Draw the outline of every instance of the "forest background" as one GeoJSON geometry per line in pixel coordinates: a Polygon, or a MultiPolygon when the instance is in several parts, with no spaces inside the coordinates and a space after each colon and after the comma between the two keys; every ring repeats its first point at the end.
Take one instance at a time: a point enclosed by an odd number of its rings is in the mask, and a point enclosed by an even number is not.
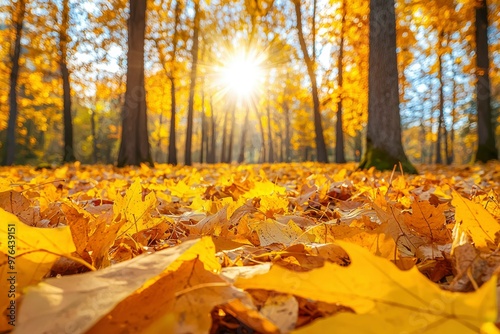
{"type": "MultiPolygon", "coordinates": [[[[323,137],[329,162],[359,161],[362,156],[368,113],[369,2],[360,0],[260,1],[253,0],[231,1],[224,0],[194,1],[155,0],[147,2],[146,31],[144,41],[148,128],[152,159],[156,162],[268,162],[318,160],[314,116],[314,97],[310,88],[316,84],[323,137]],[[228,79],[227,71],[234,72],[239,79],[228,79]]],[[[9,163],[24,164],[56,163],[77,159],[85,163],[116,163],[118,155],[126,84],[128,1],[2,0],[0,6],[0,153],[6,157],[9,115],[9,95],[18,40],[17,116],[15,126],[15,159],[9,163]],[[65,136],[71,135],[74,151],[65,150],[65,136]]],[[[403,145],[410,160],[416,163],[467,163],[472,161],[477,144],[476,80],[479,69],[476,65],[475,1],[457,0],[396,1],[396,29],[400,103],[403,145]]],[[[500,143],[500,3],[491,0],[488,4],[488,34],[490,61],[491,110],[496,142],[500,143]]]]}

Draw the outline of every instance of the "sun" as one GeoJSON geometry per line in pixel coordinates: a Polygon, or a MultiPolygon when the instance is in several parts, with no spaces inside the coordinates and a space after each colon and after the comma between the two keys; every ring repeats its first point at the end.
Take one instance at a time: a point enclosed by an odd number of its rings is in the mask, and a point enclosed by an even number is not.
{"type": "Polygon", "coordinates": [[[264,76],[263,70],[261,66],[262,60],[253,53],[244,53],[234,54],[225,61],[223,66],[221,67],[220,74],[221,83],[227,91],[231,92],[242,98],[248,98],[255,94],[263,80],[264,76]]]}

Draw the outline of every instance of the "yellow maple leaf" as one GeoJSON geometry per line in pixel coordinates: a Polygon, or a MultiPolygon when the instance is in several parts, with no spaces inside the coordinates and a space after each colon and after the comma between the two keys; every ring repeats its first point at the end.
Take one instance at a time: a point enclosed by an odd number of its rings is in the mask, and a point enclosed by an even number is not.
{"type": "MultiPolygon", "coordinates": [[[[337,242],[349,255],[351,262],[350,266],[344,267],[326,262],[324,267],[307,272],[294,272],[274,265],[268,273],[252,277],[238,278],[234,284],[241,289],[257,289],[272,290],[283,293],[289,293],[310,299],[332,303],[338,303],[351,308],[358,314],[372,314],[384,319],[384,322],[393,322],[393,328],[410,332],[426,331],[436,333],[461,332],[459,333],[476,332],[486,323],[494,322],[497,315],[496,292],[496,276],[473,294],[455,293],[443,290],[423,276],[416,267],[406,271],[401,271],[387,260],[375,256],[359,246],[343,242],[337,242]]],[[[353,321],[351,329],[355,331],[357,324],[353,321]]],[[[376,332],[385,331],[385,327],[380,327],[376,332]]]]}
{"type": "Polygon", "coordinates": [[[255,182],[252,189],[243,194],[243,198],[247,199],[258,198],[265,196],[269,196],[284,195],[286,192],[286,188],[275,184],[268,180],[262,180],[264,181],[255,182]]]}
{"type": "Polygon", "coordinates": [[[4,316],[3,312],[15,297],[21,293],[24,288],[40,281],[50,270],[52,266],[60,256],[68,256],[76,250],[69,227],[55,228],[39,228],[31,227],[19,221],[17,217],[12,214],[0,209],[0,262],[0,279],[1,283],[0,300],[0,308],[2,315],[0,319],[0,332],[11,328],[8,324],[8,319],[4,316]]]}
{"type": "Polygon", "coordinates": [[[254,229],[257,233],[260,241],[260,246],[267,246],[274,243],[280,243],[287,246],[296,243],[306,242],[307,243],[312,241],[313,237],[304,233],[298,225],[291,220],[286,225],[271,219],[266,219],[266,221],[256,223],[254,229]]]}
{"type": "Polygon", "coordinates": [[[441,244],[452,243],[451,232],[446,226],[446,218],[444,214],[444,208],[447,204],[442,204],[436,207],[431,204],[427,201],[419,201],[415,200],[411,205],[412,209],[412,214],[404,213],[405,220],[405,224],[418,234],[418,235],[427,237],[430,242],[441,244]]]}
{"type": "Polygon", "coordinates": [[[118,333],[125,330],[137,333],[165,317],[163,324],[171,328],[167,332],[179,332],[179,328],[186,332],[188,328],[197,333],[207,332],[211,323],[210,310],[216,305],[235,299],[250,301],[249,296],[240,290],[233,287],[219,275],[220,266],[215,256],[215,247],[210,237],[187,241],[178,246],[147,255],[139,256],[131,260],[91,273],[63,277],[59,279],[49,279],[28,291],[24,298],[24,305],[20,312],[18,331],[28,333],[43,332],[104,333],[118,333]],[[175,321],[168,321],[172,316],[175,321]]]}
{"type": "Polygon", "coordinates": [[[454,191],[453,196],[452,204],[455,208],[455,219],[457,223],[461,224],[461,228],[465,230],[471,237],[475,244],[476,248],[488,250],[491,246],[493,250],[496,246],[497,235],[500,231],[500,223],[485,209],[479,204],[470,201],[454,191]]]}
{"type": "Polygon", "coordinates": [[[141,183],[139,178],[136,178],[134,182],[126,192],[125,196],[123,198],[116,200],[113,206],[113,211],[115,216],[114,221],[120,221],[124,220],[125,222],[118,231],[118,236],[119,236],[125,233],[132,234],[151,227],[148,213],[152,209],[156,202],[156,198],[154,192],[150,192],[143,200],[141,183]]]}

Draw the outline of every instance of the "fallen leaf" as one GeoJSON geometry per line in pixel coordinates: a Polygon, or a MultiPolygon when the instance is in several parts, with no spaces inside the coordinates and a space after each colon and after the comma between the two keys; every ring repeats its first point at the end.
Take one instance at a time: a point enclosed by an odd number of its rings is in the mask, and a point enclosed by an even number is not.
{"type": "Polygon", "coordinates": [[[291,295],[287,295],[280,294],[269,296],[266,301],[264,305],[260,310],[262,314],[273,322],[279,328],[281,333],[288,333],[292,331],[295,327],[298,317],[298,303],[296,299],[291,295]]]}
{"type": "Polygon", "coordinates": [[[0,281],[2,282],[0,294],[0,308],[2,316],[0,318],[0,332],[12,328],[7,324],[8,320],[4,316],[4,311],[14,297],[10,295],[9,290],[14,291],[17,298],[25,287],[39,282],[50,270],[52,266],[60,256],[70,256],[76,250],[69,227],[53,228],[41,228],[31,227],[19,221],[17,217],[0,208],[0,259],[0,260],[0,281]],[[11,281],[15,285],[15,289],[11,289],[11,284],[4,284],[11,281]],[[13,257],[16,259],[12,262],[7,260],[13,257]]]}
{"type": "Polygon", "coordinates": [[[115,201],[113,206],[114,216],[114,220],[117,221],[123,220],[124,224],[120,228],[118,235],[120,236],[126,233],[130,235],[136,233],[145,229],[153,227],[149,222],[151,218],[147,215],[153,207],[156,201],[156,198],[154,192],[150,192],[143,200],[143,193],[141,183],[139,178],[137,178],[126,192],[124,197],[115,201]]]}
{"type": "Polygon", "coordinates": [[[407,213],[404,214],[404,220],[408,227],[417,233],[418,235],[427,237],[431,243],[446,244],[452,242],[451,232],[446,225],[446,218],[444,214],[444,208],[447,204],[438,205],[437,207],[432,205],[427,201],[418,201],[416,200],[411,203],[412,212],[411,214],[407,213]]]}
{"type": "Polygon", "coordinates": [[[15,191],[5,191],[0,193],[0,208],[3,208],[4,210],[13,214],[19,218],[19,220],[26,224],[34,227],[40,218],[39,213],[31,204],[30,200],[26,198],[23,194],[15,191]]]}
{"type": "Polygon", "coordinates": [[[455,208],[455,219],[457,223],[462,225],[462,227],[471,237],[475,245],[479,249],[496,249],[498,242],[498,238],[500,230],[500,223],[487,211],[479,204],[470,201],[454,191],[453,196],[452,204],[455,208]]]}
{"type": "MultiPolygon", "coordinates": [[[[396,321],[397,329],[413,332],[429,329],[436,333],[455,332],[478,332],[484,323],[494,322],[497,316],[496,289],[496,278],[493,278],[477,291],[470,294],[455,293],[442,290],[435,284],[426,279],[415,267],[407,271],[401,271],[388,261],[370,254],[367,250],[351,243],[337,242],[340,246],[346,250],[351,260],[351,265],[344,267],[326,262],[324,267],[306,272],[293,272],[278,266],[273,266],[268,273],[256,276],[236,279],[235,286],[245,289],[261,289],[293,294],[306,298],[332,303],[337,303],[351,308],[358,314],[375,314],[385,322],[396,321]]],[[[356,328],[355,322],[351,325],[356,328]]]]}
{"type": "Polygon", "coordinates": [[[270,245],[274,243],[279,243],[288,246],[295,243],[310,242],[310,237],[304,233],[300,227],[291,220],[287,224],[283,224],[271,219],[266,219],[265,221],[256,223],[253,229],[257,232],[260,242],[260,246],[266,246],[270,245]]]}
{"type": "MultiPolygon", "coordinates": [[[[21,333],[57,333],[68,332],[76,334],[86,332],[125,299],[131,295],[147,289],[163,277],[177,270],[185,263],[196,259],[207,272],[218,272],[220,268],[213,255],[215,251],[209,237],[197,240],[187,241],[176,247],[167,249],[148,255],[139,256],[131,260],[98,271],[63,277],[59,279],[49,279],[29,289],[24,297],[23,306],[19,314],[19,325],[15,329],[21,333]]],[[[136,310],[137,305],[132,306],[131,310],[136,310]]]]}

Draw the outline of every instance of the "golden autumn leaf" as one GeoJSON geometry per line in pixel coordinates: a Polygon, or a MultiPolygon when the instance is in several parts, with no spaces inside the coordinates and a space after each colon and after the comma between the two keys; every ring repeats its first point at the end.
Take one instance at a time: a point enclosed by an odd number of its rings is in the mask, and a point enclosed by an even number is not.
{"type": "Polygon", "coordinates": [[[295,243],[308,242],[312,241],[312,237],[303,232],[299,226],[290,219],[286,225],[271,219],[266,219],[265,221],[256,223],[253,227],[258,235],[261,246],[266,246],[275,243],[280,243],[287,246],[295,243]]]}
{"type": "Polygon", "coordinates": [[[12,298],[8,290],[12,290],[16,297],[20,295],[24,288],[40,281],[50,270],[52,266],[60,256],[69,256],[76,250],[69,227],[53,228],[37,228],[28,226],[20,221],[17,217],[12,214],[0,209],[0,261],[0,279],[2,283],[2,287],[0,297],[0,310],[2,310],[2,315],[0,319],[0,331],[8,330],[7,320],[3,313],[10,301],[15,299],[13,295],[12,298]],[[15,261],[9,261],[13,256],[15,261]],[[15,285],[14,290],[11,284],[15,285]],[[9,281],[10,284],[4,284],[9,281]]]}
{"type": "Polygon", "coordinates": [[[480,249],[495,249],[500,237],[500,223],[485,209],[479,204],[470,201],[454,191],[453,196],[452,204],[455,208],[455,219],[458,224],[461,224],[461,228],[467,232],[473,240],[476,247],[480,249]]]}
{"type": "Polygon", "coordinates": [[[416,200],[411,203],[412,212],[411,214],[405,213],[405,222],[409,228],[419,235],[427,237],[429,242],[441,244],[452,243],[451,232],[446,226],[446,218],[444,214],[444,204],[438,206],[434,206],[427,201],[416,201],[416,200]]]}
{"type": "Polygon", "coordinates": [[[39,219],[39,212],[32,207],[30,201],[21,193],[14,191],[5,191],[0,193],[0,208],[15,215],[23,222],[28,225],[33,226],[36,224],[39,219]]]}
{"type": "MultiPolygon", "coordinates": [[[[401,326],[401,318],[389,314],[382,316],[379,314],[356,314],[344,312],[327,318],[318,320],[310,325],[301,328],[292,332],[295,334],[306,334],[325,333],[331,331],[335,327],[335,333],[344,334],[358,333],[373,334],[377,334],[383,332],[388,334],[406,332],[401,326]]],[[[410,315],[412,322],[421,322],[423,328],[417,332],[429,334],[433,333],[440,334],[451,332],[458,333],[466,333],[468,329],[464,329],[464,325],[457,321],[447,325],[448,320],[443,320],[443,324],[439,324],[436,328],[433,323],[429,323],[425,320],[415,315],[410,315]]],[[[477,330],[484,334],[499,334],[500,332],[493,323],[489,322],[484,324],[478,329],[471,329],[467,332],[473,333],[477,330]]]]}
{"type": "Polygon", "coordinates": [[[387,211],[383,209],[375,204],[372,204],[380,220],[385,227],[383,231],[387,235],[391,236],[396,243],[398,250],[405,256],[414,257],[420,247],[426,244],[425,240],[421,237],[412,233],[409,227],[405,223],[405,217],[400,209],[390,205],[388,205],[387,211]]]}
{"type": "Polygon", "coordinates": [[[142,188],[141,183],[139,178],[136,179],[126,192],[124,197],[115,201],[113,208],[115,218],[113,219],[116,221],[124,221],[118,232],[119,235],[136,233],[145,229],[153,226],[149,224],[149,212],[153,207],[156,201],[155,193],[151,192],[145,196],[143,201],[142,188]]]}
{"type": "MultiPolygon", "coordinates": [[[[426,279],[415,267],[407,271],[401,271],[388,261],[371,254],[366,250],[356,245],[344,242],[337,243],[346,250],[351,260],[351,264],[347,268],[326,262],[324,267],[306,272],[293,272],[278,266],[273,266],[268,273],[251,277],[236,278],[235,286],[244,289],[261,289],[293,294],[305,298],[332,303],[337,303],[351,308],[360,315],[374,314],[388,322],[394,322],[397,329],[411,332],[432,329],[434,333],[457,332],[477,332],[485,323],[494,322],[497,316],[496,285],[496,277],[472,294],[455,293],[442,290],[435,284],[426,279]]],[[[354,321],[352,330],[357,326],[354,321]]]]}
{"type": "MultiPolygon", "coordinates": [[[[199,261],[206,272],[217,272],[221,269],[214,256],[215,251],[213,244],[208,237],[204,239],[186,241],[177,247],[165,250],[149,255],[140,256],[133,259],[102,270],[78,275],[68,276],[58,279],[49,279],[30,289],[24,297],[23,307],[19,315],[19,326],[15,328],[20,332],[52,332],[56,333],[68,331],[72,333],[82,333],[86,331],[128,297],[133,294],[139,294],[147,289],[163,277],[179,269],[186,262],[199,261]]],[[[132,309],[136,310],[137,305],[133,305],[132,309]]]]}
{"type": "Polygon", "coordinates": [[[216,273],[206,270],[200,259],[197,258],[183,262],[177,270],[162,275],[153,283],[139,292],[131,295],[118,304],[114,309],[93,326],[87,333],[121,333],[125,330],[133,332],[139,332],[144,328],[146,332],[155,333],[161,332],[168,333],[207,333],[211,325],[210,311],[216,306],[236,299],[244,301],[246,305],[251,305],[250,298],[242,291],[233,287],[216,273]],[[168,319],[174,319],[173,323],[168,319]],[[152,327],[148,332],[148,327],[152,327]]]}

